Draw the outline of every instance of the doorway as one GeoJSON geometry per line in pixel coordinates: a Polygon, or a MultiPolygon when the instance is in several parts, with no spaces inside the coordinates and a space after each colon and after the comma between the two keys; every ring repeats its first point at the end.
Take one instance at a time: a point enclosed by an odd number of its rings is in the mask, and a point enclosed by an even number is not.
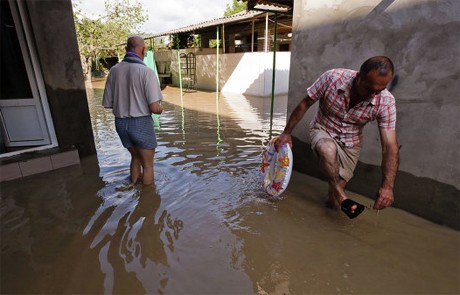
{"type": "Polygon", "coordinates": [[[31,32],[25,12],[24,3],[17,1],[0,1],[1,43],[1,71],[0,78],[1,82],[0,105],[0,123],[1,135],[0,150],[2,154],[31,148],[52,145],[56,142],[51,118],[37,56],[31,41],[31,32]]]}

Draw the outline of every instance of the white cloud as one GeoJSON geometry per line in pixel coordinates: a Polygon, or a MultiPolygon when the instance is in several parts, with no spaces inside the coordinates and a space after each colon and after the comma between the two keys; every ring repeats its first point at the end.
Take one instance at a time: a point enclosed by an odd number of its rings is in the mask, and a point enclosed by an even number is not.
{"type": "MultiPolygon", "coordinates": [[[[227,4],[231,4],[232,0],[197,0],[193,1],[187,0],[139,0],[147,13],[149,17],[148,21],[144,23],[141,29],[146,33],[159,33],[178,28],[222,17],[227,4]]],[[[81,0],[79,6],[85,14],[94,17],[104,14],[105,9],[104,0],[81,0]]]]}

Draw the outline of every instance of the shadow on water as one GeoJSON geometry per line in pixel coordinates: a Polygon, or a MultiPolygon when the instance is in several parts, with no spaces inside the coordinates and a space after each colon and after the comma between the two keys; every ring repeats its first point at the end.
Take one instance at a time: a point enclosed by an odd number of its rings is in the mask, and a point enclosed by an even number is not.
{"type": "MultiPolygon", "coordinates": [[[[1,211],[2,246],[1,267],[1,293],[158,294],[317,294],[346,293],[364,294],[381,293],[459,293],[459,236],[457,232],[436,225],[396,209],[388,209],[378,214],[368,209],[358,220],[350,221],[339,212],[325,209],[322,204],[328,188],[324,182],[295,172],[288,188],[280,200],[267,200],[262,191],[259,171],[261,148],[269,139],[270,99],[208,92],[185,93],[182,102],[177,89],[168,87],[164,90],[164,113],[154,120],[159,145],[155,157],[155,185],[128,187],[130,154],[123,149],[115,131],[111,112],[100,107],[103,82],[93,83],[88,98],[98,158],[85,158],[81,166],[56,171],[2,184],[1,211]]],[[[285,125],[287,97],[276,97],[273,131],[276,136],[285,125]]],[[[373,200],[350,193],[356,199],[369,206],[373,200]]]]}

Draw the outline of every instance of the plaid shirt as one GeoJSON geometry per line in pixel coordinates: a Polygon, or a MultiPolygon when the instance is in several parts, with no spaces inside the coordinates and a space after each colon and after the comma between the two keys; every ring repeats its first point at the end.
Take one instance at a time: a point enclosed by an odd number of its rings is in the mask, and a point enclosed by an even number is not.
{"type": "Polygon", "coordinates": [[[386,89],[379,94],[372,98],[369,98],[355,105],[352,109],[348,110],[348,106],[350,101],[350,90],[357,73],[356,71],[344,69],[333,69],[322,74],[307,90],[308,96],[315,101],[319,100],[319,106],[318,111],[310,126],[312,129],[316,123],[320,125],[337,141],[340,142],[346,147],[361,146],[363,127],[370,121],[377,120],[379,128],[395,130],[396,121],[396,110],[395,99],[391,93],[386,89]]]}

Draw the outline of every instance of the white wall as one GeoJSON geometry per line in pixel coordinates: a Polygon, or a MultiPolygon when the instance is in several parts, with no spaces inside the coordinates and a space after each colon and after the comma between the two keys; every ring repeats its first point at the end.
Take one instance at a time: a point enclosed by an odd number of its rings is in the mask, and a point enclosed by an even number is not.
{"type": "MultiPolygon", "coordinates": [[[[222,81],[223,86],[221,91],[231,93],[240,93],[248,95],[261,96],[267,96],[271,95],[272,87],[273,63],[273,53],[255,52],[257,53],[244,53],[226,54],[221,62],[223,70],[222,81]]],[[[290,62],[290,52],[276,52],[275,95],[288,93],[288,82],[290,62]]]]}
{"type": "MultiPolygon", "coordinates": [[[[253,53],[241,53],[219,54],[219,91],[229,93],[233,93],[257,96],[271,96],[272,84],[273,53],[255,52],[253,53]]],[[[216,54],[203,54],[200,52],[196,52],[196,57],[197,89],[216,91],[216,54]]],[[[290,52],[276,52],[275,95],[285,94],[288,92],[289,82],[290,52]]],[[[156,52],[155,57],[157,61],[171,60],[171,69],[173,84],[179,86],[177,55],[177,50],[156,52]]],[[[180,52],[186,52],[184,49],[180,52]]]]}

